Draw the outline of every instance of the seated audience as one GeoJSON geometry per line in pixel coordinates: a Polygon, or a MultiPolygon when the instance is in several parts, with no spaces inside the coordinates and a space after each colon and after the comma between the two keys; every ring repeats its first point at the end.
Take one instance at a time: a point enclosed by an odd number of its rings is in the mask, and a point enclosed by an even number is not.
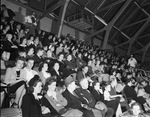
{"type": "MultiPolygon", "coordinates": [[[[13,102],[12,93],[16,94],[12,107],[19,107],[22,103],[22,98],[25,94],[26,88],[33,89],[32,91],[27,92],[24,99],[31,103],[30,104],[23,102],[23,117],[28,116],[33,117],[34,115],[39,117],[46,116],[68,116],[81,115],[84,117],[111,116],[111,108],[115,112],[113,116],[118,117],[121,111],[126,111],[133,102],[141,104],[142,110],[147,113],[150,112],[150,93],[149,74],[147,72],[143,73],[140,69],[147,70],[147,68],[142,64],[137,63],[137,60],[132,55],[128,60],[109,49],[102,50],[99,46],[90,45],[77,39],[75,40],[69,33],[66,37],[62,35],[58,39],[57,35],[45,31],[40,29],[35,29],[38,21],[34,11],[25,18],[25,25],[14,20],[14,13],[4,5],[1,5],[1,22],[0,26],[1,32],[0,48],[1,60],[1,69],[7,69],[4,82],[2,78],[1,81],[5,86],[1,90],[1,101],[8,106],[13,102]],[[36,99],[39,93],[43,95],[43,92],[41,87],[41,83],[47,87],[43,98],[48,108],[44,106],[41,107],[40,99],[36,99]],[[28,84],[30,81],[35,82],[31,79],[37,79],[35,75],[39,75],[40,76],[39,80],[35,83],[28,84]],[[27,60],[25,66],[22,57],[27,60]],[[15,60],[19,55],[16,64],[14,68],[15,60]],[[8,101],[11,96],[11,102],[8,101]],[[56,79],[53,82],[52,78],[56,79]],[[12,69],[8,67],[13,66],[12,69]],[[102,85],[106,83],[106,85],[102,85]]],[[[129,109],[127,116],[134,116],[136,117],[143,116],[143,114],[133,114],[129,109]]],[[[3,104],[2,107],[6,107],[3,104]]]]}

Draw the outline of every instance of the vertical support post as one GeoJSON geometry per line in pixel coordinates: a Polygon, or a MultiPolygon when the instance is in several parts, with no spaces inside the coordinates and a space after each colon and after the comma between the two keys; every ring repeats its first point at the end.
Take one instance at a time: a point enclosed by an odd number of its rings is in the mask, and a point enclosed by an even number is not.
{"type": "Polygon", "coordinates": [[[94,37],[92,37],[91,40],[91,45],[94,45],[94,37]]]}
{"type": "Polygon", "coordinates": [[[146,51],[145,51],[142,56],[142,62],[144,62],[146,53],[146,51]]]}
{"type": "Polygon", "coordinates": [[[147,49],[148,50],[150,46],[150,42],[145,46],[144,51],[142,58],[142,62],[144,62],[146,53],[147,53],[147,49]]]}
{"type": "Polygon", "coordinates": [[[75,37],[78,41],[79,39],[79,32],[76,28],[75,30],[75,37]]]}
{"type": "Polygon", "coordinates": [[[106,49],[107,44],[109,36],[111,29],[111,27],[107,27],[109,28],[106,30],[106,32],[102,46],[103,51],[105,49],[106,49]]]}
{"type": "Polygon", "coordinates": [[[64,0],[64,2],[61,7],[58,20],[57,29],[57,36],[60,37],[61,35],[63,24],[65,16],[66,10],[70,0],[64,0]]]}

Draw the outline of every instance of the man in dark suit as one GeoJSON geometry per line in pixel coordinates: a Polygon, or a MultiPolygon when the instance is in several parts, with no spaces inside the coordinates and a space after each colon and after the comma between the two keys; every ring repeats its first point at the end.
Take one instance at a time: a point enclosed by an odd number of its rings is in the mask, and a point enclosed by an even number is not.
{"type": "Polygon", "coordinates": [[[76,88],[75,80],[73,79],[76,79],[70,76],[68,76],[65,80],[65,84],[67,88],[66,89],[63,93],[63,95],[67,100],[68,102],[67,107],[75,109],[78,109],[84,113],[83,117],[95,117],[91,109],[90,111],[90,107],[88,110],[88,108],[84,108],[84,107],[78,96],[76,95],[74,91],[76,88]]]}
{"type": "Polygon", "coordinates": [[[102,109],[102,111],[97,109],[95,109],[96,101],[93,96],[88,89],[88,79],[86,78],[84,78],[80,80],[79,83],[81,87],[77,88],[75,91],[75,92],[84,106],[87,108],[91,108],[90,109],[95,111],[93,111],[95,116],[96,117],[104,117],[105,113],[102,109]]]}
{"type": "Polygon", "coordinates": [[[35,66],[38,66],[40,62],[41,63],[43,60],[43,56],[42,58],[44,51],[42,48],[37,48],[36,54],[33,56],[33,58],[35,62],[35,66]]]}
{"type": "Polygon", "coordinates": [[[87,76],[88,68],[87,66],[83,66],[81,71],[78,71],[77,74],[76,78],[78,82],[82,79],[86,77],[87,76]]]}

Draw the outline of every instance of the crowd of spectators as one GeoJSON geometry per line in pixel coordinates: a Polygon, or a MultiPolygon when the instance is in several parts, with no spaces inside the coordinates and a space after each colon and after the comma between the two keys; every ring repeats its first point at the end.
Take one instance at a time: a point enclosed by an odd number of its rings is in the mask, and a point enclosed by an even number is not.
{"type": "Polygon", "coordinates": [[[150,83],[139,77],[137,67],[137,62],[133,55],[127,60],[124,58],[119,56],[113,52],[105,50],[93,45],[88,45],[77,39],[73,39],[68,36],[62,36],[58,39],[56,35],[37,29],[33,34],[30,32],[31,28],[26,25],[21,24],[13,20],[13,16],[8,14],[6,5],[1,5],[1,22],[0,26],[1,30],[1,69],[6,69],[6,72],[3,78],[1,78],[1,108],[5,105],[7,96],[15,93],[14,101],[7,107],[17,108],[21,108],[22,110],[23,117],[30,117],[37,116],[35,117],[47,116],[84,117],[113,117],[114,115],[124,117],[133,115],[137,117],[149,117],[148,113],[150,112],[150,83]]]}

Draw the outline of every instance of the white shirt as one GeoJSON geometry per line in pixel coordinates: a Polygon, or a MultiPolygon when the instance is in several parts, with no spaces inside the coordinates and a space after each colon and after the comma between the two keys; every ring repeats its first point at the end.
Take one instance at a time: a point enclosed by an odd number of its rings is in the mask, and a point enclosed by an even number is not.
{"type": "Polygon", "coordinates": [[[104,100],[110,101],[111,100],[110,97],[110,93],[109,92],[105,90],[104,93],[104,100]]]}
{"type": "Polygon", "coordinates": [[[26,16],[25,19],[25,23],[30,23],[35,24],[33,25],[37,26],[36,18],[32,15],[33,16],[26,16]],[[35,22],[34,23],[32,22],[32,18],[30,17],[34,17],[35,18],[35,22]]]}
{"type": "Polygon", "coordinates": [[[135,67],[137,63],[136,59],[135,58],[132,58],[128,59],[128,65],[132,67],[135,67]]]}
{"type": "Polygon", "coordinates": [[[34,76],[34,75],[38,75],[38,73],[37,72],[33,70],[29,70],[25,67],[24,69],[26,73],[25,79],[26,79],[28,83],[34,76]]]}

